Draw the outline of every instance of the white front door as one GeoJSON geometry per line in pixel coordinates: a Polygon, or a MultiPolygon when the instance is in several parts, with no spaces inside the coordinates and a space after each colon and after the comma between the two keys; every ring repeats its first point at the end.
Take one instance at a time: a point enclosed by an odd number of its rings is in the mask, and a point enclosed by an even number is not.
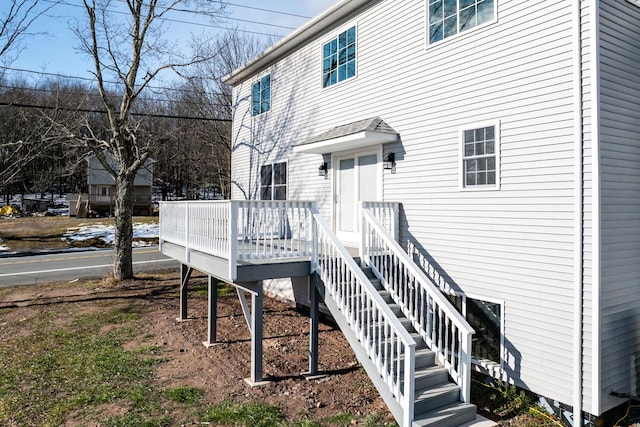
{"type": "Polygon", "coordinates": [[[378,162],[380,153],[374,152],[367,152],[335,157],[334,162],[336,173],[335,190],[335,206],[334,210],[336,234],[344,244],[355,244],[359,243],[360,218],[359,209],[360,201],[374,201],[379,200],[379,192],[381,171],[378,162]]]}

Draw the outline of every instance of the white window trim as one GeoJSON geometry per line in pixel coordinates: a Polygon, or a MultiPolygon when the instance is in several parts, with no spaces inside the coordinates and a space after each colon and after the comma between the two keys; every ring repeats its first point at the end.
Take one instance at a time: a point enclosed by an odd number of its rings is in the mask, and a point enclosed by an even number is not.
{"type": "Polygon", "coordinates": [[[499,378],[503,376],[504,372],[504,365],[506,360],[505,335],[505,301],[489,297],[486,297],[475,294],[466,294],[454,292],[455,295],[462,298],[462,306],[463,312],[462,314],[465,319],[467,318],[467,298],[484,301],[494,304],[500,305],[501,314],[500,323],[500,359],[499,363],[483,361],[471,358],[472,364],[473,364],[481,368],[494,377],[499,378]]]}
{"type": "Polygon", "coordinates": [[[438,41],[431,43],[429,39],[429,0],[424,0],[424,16],[425,22],[424,29],[425,27],[424,39],[426,47],[429,48],[439,46],[448,41],[460,38],[473,33],[486,27],[494,24],[498,22],[498,10],[497,5],[499,0],[494,0],[494,16],[493,20],[488,21],[473,28],[469,30],[461,32],[457,32],[456,34],[438,41]]]}
{"type": "MultiPolygon", "coordinates": [[[[281,163],[285,163],[287,177],[286,175],[286,189],[285,200],[289,200],[290,182],[289,180],[290,176],[289,161],[287,158],[286,160],[272,161],[268,161],[261,164],[258,168],[258,192],[257,196],[258,200],[263,200],[261,197],[262,190],[261,171],[262,167],[268,165],[272,166],[272,181],[273,179],[273,166],[281,163]]],[[[273,191],[271,200],[273,201],[273,191]]],[[[271,185],[273,190],[274,184],[271,185]]]]}
{"type": "Polygon", "coordinates": [[[459,190],[464,192],[491,191],[500,190],[501,186],[501,123],[498,119],[494,121],[488,121],[473,123],[461,126],[458,133],[459,145],[459,171],[458,175],[459,179],[459,190]],[[464,162],[465,158],[464,153],[464,131],[481,128],[495,126],[495,141],[496,171],[496,181],[495,185],[487,185],[465,186],[464,167],[464,162]]]}
{"type": "Polygon", "coordinates": [[[352,22],[342,26],[332,33],[333,37],[328,37],[322,40],[319,46],[320,59],[319,62],[319,71],[320,79],[319,77],[320,89],[323,91],[330,90],[336,87],[341,86],[358,78],[360,68],[359,65],[359,58],[360,50],[359,46],[360,42],[359,37],[359,26],[357,22],[352,22]],[[351,27],[355,27],[356,35],[356,71],[354,76],[325,87],[323,83],[323,66],[324,60],[323,49],[325,44],[339,37],[340,34],[351,28],[351,27]]]}
{"type": "Polygon", "coordinates": [[[273,95],[272,97],[273,89],[273,80],[271,77],[271,70],[262,73],[257,76],[251,81],[249,97],[249,101],[250,113],[253,118],[257,118],[269,113],[272,109],[273,105],[273,95]],[[256,83],[261,83],[262,79],[267,76],[270,76],[270,89],[269,110],[253,115],[253,88],[256,83]]]}

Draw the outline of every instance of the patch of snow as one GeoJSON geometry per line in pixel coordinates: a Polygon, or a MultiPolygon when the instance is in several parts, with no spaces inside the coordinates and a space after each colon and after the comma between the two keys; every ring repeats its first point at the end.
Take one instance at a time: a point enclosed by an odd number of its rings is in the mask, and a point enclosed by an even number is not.
{"type": "MultiPolygon", "coordinates": [[[[83,241],[91,239],[99,239],[107,244],[112,245],[114,241],[115,229],[114,225],[106,225],[98,223],[88,226],[84,226],[68,229],[67,233],[63,234],[63,239],[74,241],[83,241]]],[[[150,246],[151,243],[144,241],[137,241],[134,239],[150,239],[159,237],[159,224],[137,223],[133,223],[133,247],[139,247],[150,246]]]]}

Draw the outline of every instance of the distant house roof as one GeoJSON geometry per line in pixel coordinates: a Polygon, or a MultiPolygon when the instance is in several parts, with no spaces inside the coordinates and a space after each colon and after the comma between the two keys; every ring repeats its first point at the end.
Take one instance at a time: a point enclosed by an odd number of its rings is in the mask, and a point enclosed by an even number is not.
{"type": "Polygon", "coordinates": [[[330,28],[337,25],[355,14],[363,7],[373,5],[380,0],[342,0],[327,9],[291,33],[250,61],[222,78],[222,81],[227,84],[235,85],[247,79],[256,74],[311,40],[321,35],[330,28]]]}
{"type": "Polygon", "coordinates": [[[332,152],[343,151],[397,141],[398,137],[398,133],[383,120],[379,117],[374,117],[338,126],[311,138],[293,147],[294,152],[323,154],[332,152]]]}

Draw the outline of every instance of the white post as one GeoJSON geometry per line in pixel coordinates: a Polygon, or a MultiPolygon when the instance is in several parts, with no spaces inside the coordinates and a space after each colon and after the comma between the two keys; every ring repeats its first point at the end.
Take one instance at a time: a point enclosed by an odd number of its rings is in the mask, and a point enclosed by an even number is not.
{"type": "Polygon", "coordinates": [[[460,380],[461,400],[465,403],[470,403],[471,369],[471,359],[472,335],[473,334],[460,332],[463,336],[461,338],[461,343],[463,346],[460,363],[460,380]]]}
{"type": "Polygon", "coordinates": [[[238,212],[238,206],[237,202],[229,201],[228,229],[229,243],[229,277],[232,282],[237,278],[237,240],[238,234],[237,230],[238,212]]]}
{"type": "Polygon", "coordinates": [[[413,421],[414,415],[415,385],[415,344],[408,344],[405,357],[404,386],[404,413],[403,426],[411,426],[413,421]]]}
{"type": "Polygon", "coordinates": [[[189,215],[190,215],[189,208],[189,204],[188,202],[184,202],[185,225],[185,237],[184,241],[185,247],[185,259],[188,264],[190,261],[190,246],[189,237],[190,229],[189,231],[190,226],[189,215]]]}

